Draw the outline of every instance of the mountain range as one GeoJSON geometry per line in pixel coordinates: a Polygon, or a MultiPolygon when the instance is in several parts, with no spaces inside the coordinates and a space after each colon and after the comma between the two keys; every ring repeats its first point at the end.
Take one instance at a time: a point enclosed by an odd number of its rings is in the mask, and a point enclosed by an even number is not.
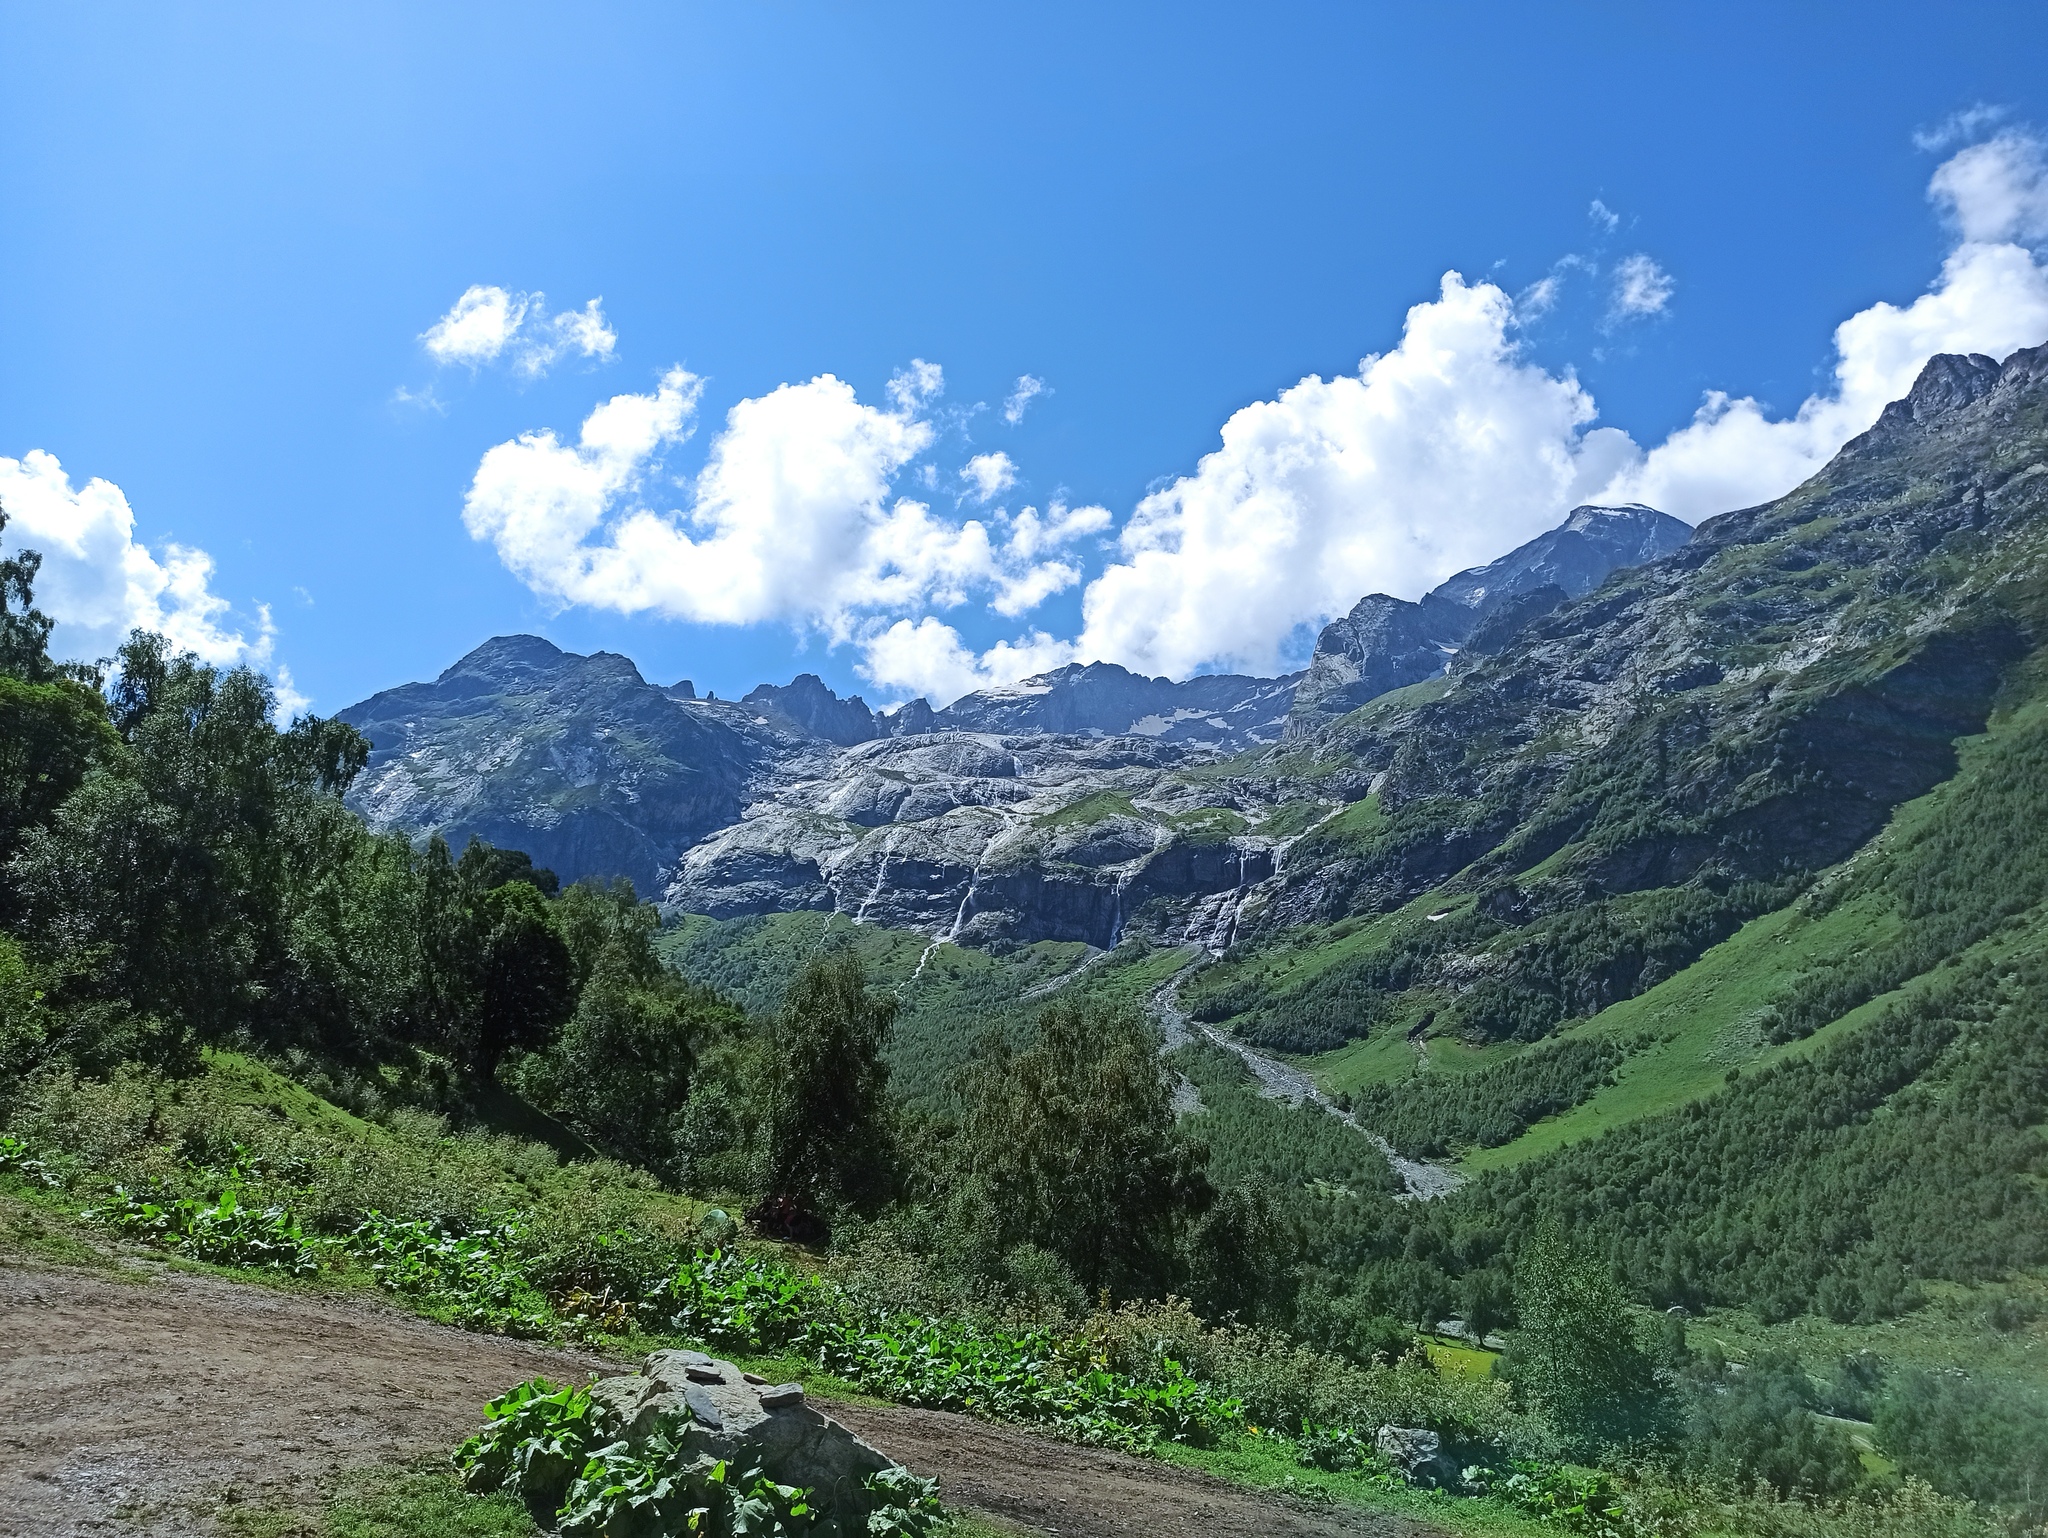
{"type": "Polygon", "coordinates": [[[736,702],[698,697],[690,681],[659,687],[617,654],[573,655],[531,635],[488,640],[433,681],[387,690],[339,714],[370,737],[374,751],[352,801],[375,826],[520,847],[565,878],[627,876],[671,910],[732,915],[816,907],[988,944],[1071,939],[1112,946],[1136,911],[1174,912],[1186,932],[1227,944],[1238,892],[1269,877],[1300,816],[1296,786],[1255,774],[1219,795],[1218,767],[1238,755],[1277,751],[1386,692],[1440,677],[1475,645],[1491,646],[1622,568],[1676,549],[1691,532],[1683,522],[1644,507],[1579,508],[1556,528],[1489,565],[1458,574],[1416,603],[1373,594],[1322,632],[1307,670],[1271,679],[1219,673],[1175,683],[1104,663],[1076,664],[934,707],[920,699],[886,712],[835,694],[814,675],[757,687],[736,702]]]}

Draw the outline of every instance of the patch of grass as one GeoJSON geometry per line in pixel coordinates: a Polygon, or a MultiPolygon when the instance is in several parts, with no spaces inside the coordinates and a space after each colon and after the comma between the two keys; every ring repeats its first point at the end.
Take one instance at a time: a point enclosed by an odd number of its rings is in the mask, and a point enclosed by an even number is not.
{"type": "Polygon", "coordinates": [[[1221,807],[1203,807],[1167,816],[1163,821],[1193,843],[1219,842],[1247,831],[1251,825],[1245,817],[1233,809],[1221,807]]]}
{"type": "Polygon", "coordinates": [[[1281,838],[1294,836],[1305,832],[1329,815],[1333,809],[1330,804],[1317,800],[1296,800],[1284,803],[1257,825],[1257,832],[1270,837],[1281,838]]]}
{"type": "Polygon", "coordinates": [[[231,1538],[537,1538],[541,1531],[518,1501],[506,1495],[474,1496],[464,1491],[453,1472],[385,1469],[363,1471],[346,1477],[337,1490],[314,1509],[226,1503],[215,1514],[221,1532],[231,1538]]]}
{"type": "Polygon", "coordinates": [[[1156,1453],[1162,1460],[1205,1473],[1242,1487],[1355,1510],[1398,1514],[1418,1518],[1450,1532],[1504,1538],[1554,1538],[1558,1527],[1524,1515],[1496,1498],[1457,1498],[1413,1488],[1383,1489],[1370,1475],[1305,1467],[1298,1463],[1293,1443],[1280,1439],[1249,1435],[1208,1448],[1162,1447],[1156,1453]]]}
{"type": "Polygon", "coordinates": [[[1386,824],[1387,818],[1377,795],[1366,795],[1320,825],[1309,840],[1319,848],[1368,844],[1386,824]]]}
{"type": "Polygon", "coordinates": [[[1117,816],[1143,819],[1126,794],[1110,791],[1099,791],[1034,819],[1034,826],[1049,829],[1067,826],[1090,826],[1117,816]]]}
{"type": "Polygon", "coordinates": [[[1428,1338],[1423,1343],[1430,1360],[1443,1375],[1482,1380],[1490,1379],[1499,1354],[1459,1342],[1428,1338]]]}
{"type": "MultiPolygon", "coordinates": [[[[1815,919],[1798,903],[1754,919],[1683,972],[1559,1034],[1561,1039],[1650,1037],[1654,1045],[1627,1060],[1617,1072],[1616,1082],[1570,1110],[1536,1124],[1512,1143],[1469,1153],[1458,1166],[1470,1175],[1511,1166],[1717,1092],[1734,1078],[1788,1058],[1805,1056],[1874,1020],[1888,1003],[1925,987],[1927,977],[1861,1005],[1803,1039],[1775,1046],[1764,1039],[1760,1023],[1765,1007],[1803,967],[1851,946],[1876,943],[1897,926],[1880,896],[1867,893],[1815,919]]],[[[2014,937],[2008,936],[1975,950],[2011,950],[2014,937]]]]}
{"type": "Polygon", "coordinates": [[[1039,1530],[1012,1524],[991,1514],[977,1511],[960,1511],[952,1514],[938,1531],[945,1538],[1038,1538],[1039,1530]]]}
{"type": "Polygon", "coordinates": [[[51,1264],[107,1270],[121,1270],[121,1263],[117,1255],[90,1241],[75,1214],[8,1178],[0,1175],[0,1265],[13,1260],[30,1259],[51,1264]]]}
{"type": "Polygon", "coordinates": [[[1366,726],[1408,709],[1440,699],[1451,691],[1458,681],[1446,673],[1381,694],[1341,718],[1333,725],[1338,729],[1366,726]]]}

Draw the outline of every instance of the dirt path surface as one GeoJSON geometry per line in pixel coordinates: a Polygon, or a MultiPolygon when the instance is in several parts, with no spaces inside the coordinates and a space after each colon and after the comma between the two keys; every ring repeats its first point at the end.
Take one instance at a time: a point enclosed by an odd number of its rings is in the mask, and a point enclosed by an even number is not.
{"type": "MultiPolygon", "coordinates": [[[[609,1367],[601,1358],[447,1329],[400,1314],[378,1300],[304,1296],[166,1270],[143,1283],[62,1268],[0,1265],[0,1535],[46,1538],[117,1532],[135,1538],[206,1533],[224,1499],[280,1504],[313,1498],[337,1473],[442,1454],[476,1426],[484,1400],[535,1374],[575,1380],[609,1367]]],[[[1434,1531],[1402,1519],[1295,1506],[1148,1460],[1069,1446],[954,1416],[906,1409],[824,1406],[916,1472],[940,1477],[947,1500],[1062,1538],[1144,1534],[1151,1538],[1337,1538],[1423,1538],[1434,1531]]]]}
{"type": "Polygon", "coordinates": [[[76,1271],[8,1266],[0,1272],[0,1535],[181,1535],[211,1531],[210,1515],[230,1494],[253,1503],[306,1498],[339,1471],[408,1460],[451,1447],[476,1427],[484,1401],[532,1375],[582,1380],[601,1359],[433,1326],[370,1300],[315,1298],[165,1270],[147,1285],[76,1271]]]}
{"type": "Polygon", "coordinates": [[[832,1407],[831,1412],[873,1444],[920,1474],[939,1477],[948,1503],[991,1514],[1010,1524],[1067,1538],[1339,1538],[1444,1538],[1441,1530],[1394,1516],[1314,1506],[1254,1494],[1225,1482],[1148,1459],[1054,1442],[1019,1431],[949,1414],[903,1408],[832,1407]]]}

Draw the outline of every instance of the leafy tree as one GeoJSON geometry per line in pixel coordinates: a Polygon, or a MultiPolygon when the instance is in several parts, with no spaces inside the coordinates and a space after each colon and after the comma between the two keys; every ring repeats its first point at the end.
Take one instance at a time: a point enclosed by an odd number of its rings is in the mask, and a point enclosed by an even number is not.
{"type": "MultiPolygon", "coordinates": [[[[26,829],[43,824],[80,783],[87,769],[116,745],[91,670],[53,664],[46,649],[53,622],[34,606],[33,582],[42,558],[36,551],[21,551],[0,559],[0,866],[12,858],[26,829]]],[[[12,886],[0,884],[0,923],[12,922],[12,886]]],[[[0,507],[0,532],[8,522],[4,507],[0,507]]]]}
{"type": "Polygon", "coordinates": [[[2048,1513],[2048,1404],[2039,1393],[1977,1377],[1916,1371],[1902,1374],[1878,1403],[1875,1422],[1878,1437],[1906,1473],[1922,1478],[1944,1491],[1984,1502],[2022,1508],[2036,1524],[2048,1513]]]}
{"type": "Polygon", "coordinates": [[[1813,1387],[1796,1358],[1780,1353],[1763,1353],[1744,1372],[1724,1375],[1696,1395],[1683,1459],[1687,1470],[1710,1479],[1735,1484],[1765,1483],[1782,1497],[1797,1495],[1828,1497],[1845,1493],[1861,1482],[1862,1467],[1845,1434],[1813,1414],[1813,1387]]]}
{"type": "Polygon", "coordinates": [[[121,650],[108,705],[120,748],[95,760],[47,824],[27,830],[13,868],[34,937],[51,949],[90,955],[104,989],[209,1040],[261,1019],[293,967],[293,892],[306,868],[328,860],[320,832],[361,829],[342,814],[339,799],[368,750],[351,728],[308,718],[281,734],[270,723],[275,702],[268,682],[248,668],[219,672],[190,655],[172,656],[163,638],[137,633],[121,650]]]}
{"type": "Polygon", "coordinates": [[[1459,1290],[1459,1305],[1463,1321],[1472,1339],[1481,1343],[1490,1335],[1512,1321],[1512,1291],[1507,1281],[1499,1271],[1487,1268],[1472,1271],[1464,1278],[1459,1290]]]}
{"type": "Polygon", "coordinates": [[[1635,1339],[1627,1299],[1607,1271],[1576,1256],[1556,1228],[1544,1228],[1515,1259],[1515,1300],[1519,1323],[1504,1370],[1524,1400],[1545,1414],[1568,1441],[1589,1452],[1655,1440],[1666,1430],[1667,1398],[1650,1358],[1635,1339]]]}
{"type": "Polygon", "coordinates": [[[0,1091],[10,1094],[19,1082],[42,1063],[48,1044],[46,1011],[42,1008],[43,996],[30,965],[16,942],[9,936],[0,933],[0,1091]]]}
{"type": "MultiPolygon", "coordinates": [[[[651,926],[637,922],[604,944],[578,991],[577,1008],[550,1051],[523,1060],[516,1079],[523,1094],[561,1116],[605,1152],[672,1177],[682,1177],[709,1128],[705,1117],[686,1118],[699,1046],[745,1028],[745,1015],[711,990],[695,986],[657,964],[648,968],[632,942],[651,926]]],[[[558,923],[564,914],[580,884],[555,905],[558,923]]],[[[599,892],[595,905],[600,912],[614,907],[611,893],[599,892]]],[[[565,937],[574,964],[576,942],[565,937]]]]}
{"type": "Polygon", "coordinates": [[[653,904],[640,902],[631,879],[621,877],[608,881],[582,879],[562,892],[553,909],[557,925],[569,949],[580,989],[603,959],[625,968],[635,983],[644,987],[669,974],[653,944],[661,922],[653,904]]]}
{"type": "Polygon", "coordinates": [[[964,1079],[964,1142],[971,1181],[1005,1248],[1026,1241],[1062,1257],[1084,1288],[1132,1294],[1158,1289],[1169,1277],[1179,1228],[1214,1199],[1201,1167],[1205,1151],[1179,1134],[1155,1029],[1132,1010],[1062,1002],[1040,1015],[1037,1039],[1020,1053],[995,1034],[984,1040],[964,1079]]]}
{"type": "MultiPolygon", "coordinates": [[[[31,682],[45,682],[56,674],[46,648],[54,622],[34,606],[33,584],[42,560],[40,552],[19,549],[15,554],[0,559],[0,671],[31,682]]],[[[0,532],[4,530],[8,519],[4,507],[0,507],[0,532]]]]}
{"type": "Polygon", "coordinates": [[[65,678],[36,684],[0,672],[0,864],[12,857],[27,829],[46,824],[66,798],[79,787],[88,769],[111,753],[118,743],[99,695],[82,684],[65,678]]]}
{"type": "Polygon", "coordinates": [[[1225,1189],[1190,1225],[1185,1246],[1185,1293],[1206,1318],[1234,1317],[1245,1322],[1286,1323],[1294,1311],[1297,1280],[1292,1263],[1303,1247],[1294,1223],[1271,1187],[1249,1183],[1225,1189]]]}
{"type": "Polygon", "coordinates": [[[843,949],[813,959],[793,982],[771,1029],[767,1113],[767,1200],[759,1211],[768,1222],[791,1229],[832,1204],[870,1205],[886,1194],[894,1173],[884,1053],[897,1008],[894,997],[869,989],[858,953],[843,949]]]}
{"type": "Polygon", "coordinates": [[[531,885],[545,896],[554,897],[559,889],[559,879],[552,870],[535,867],[530,855],[523,851],[495,846],[472,834],[457,865],[463,881],[476,890],[491,890],[519,880],[531,885]]]}
{"type": "Polygon", "coordinates": [[[546,1047],[576,1006],[570,956],[539,891],[524,881],[515,881],[477,894],[472,906],[477,939],[472,1013],[464,1042],[478,1078],[489,1080],[506,1054],[516,1049],[535,1050],[546,1047]]]}

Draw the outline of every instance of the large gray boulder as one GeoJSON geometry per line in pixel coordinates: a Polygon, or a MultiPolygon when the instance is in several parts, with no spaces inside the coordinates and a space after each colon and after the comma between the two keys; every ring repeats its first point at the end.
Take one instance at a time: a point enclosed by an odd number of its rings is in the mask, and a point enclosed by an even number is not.
{"type": "Polygon", "coordinates": [[[1382,1425],[1375,1438],[1376,1450],[1399,1470],[1410,1483],[1429,1488],[1436,1488],[1462,1494],[1467,1486],[1457,1460],[1442,1450],[1438,1433],[1427,1429],[1382,1425]]]}
{"type": "Polygon", "coordinates": [[[737,1474],[758,1468],[780,1483],[810,1489],[818,1503],[832,1510],[859,1510],[863,1503],[862,1480],[894,1466],[892,1460],[807,1403],[800,1385],[768,1385],[732,1364],[692,1350],[662,1350],[649,1354],[638,1373],[601,1380],[589,1390],[609,1433],[637,1449],[659,1431],[674,1435],[678,1424],[685,1427],[677,1442],[685,1452],[726,1460],[737,1474]]]}

